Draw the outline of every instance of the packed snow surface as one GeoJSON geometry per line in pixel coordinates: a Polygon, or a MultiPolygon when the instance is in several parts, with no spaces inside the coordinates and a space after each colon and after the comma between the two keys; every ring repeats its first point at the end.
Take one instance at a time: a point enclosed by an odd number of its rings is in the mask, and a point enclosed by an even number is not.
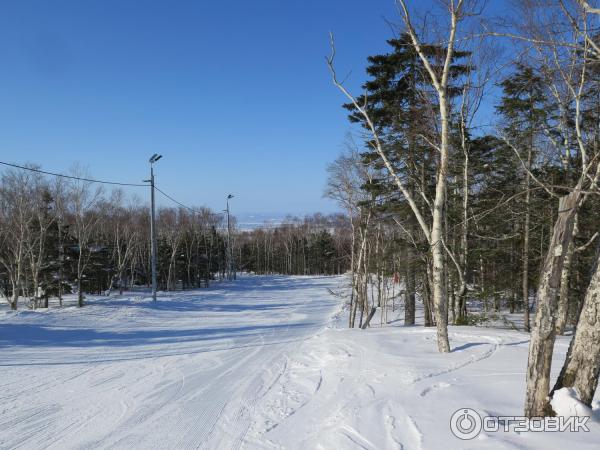
{"type": "MultiPolygon", "coordinates": [[[[401,307],[388,312],[388,325],[376,314],[369,330],[346,329],[347,311],[343,309],[344,299],[331,293],[344,293],[345,277],[245,276],[232,283],[216,284],[207,289],[161,295],[156,303],[141,294],[91,298],[83,309],[70,306],[45,310],[12,312],[0,309],[0,449],[28,448],[217,449],[397,449],[598,448],[600,429],[597,416],[588,422],[589,432],[481,432],[474,440],[462,441],[450,432],[450,418],[457,409],[471,408],[483,416],[519,416],[522,411],[529,335],[515,330],[479,327],[450,327],[452,354],[437,353],[434,329],[403,325],[401,307]]],[[[553,373],[559,372],[569,342],[567,336],[557,341],[553,373]]],[[[562,411],[572,411],[578,402],[567,389],[556,400],[562,411]]]]}

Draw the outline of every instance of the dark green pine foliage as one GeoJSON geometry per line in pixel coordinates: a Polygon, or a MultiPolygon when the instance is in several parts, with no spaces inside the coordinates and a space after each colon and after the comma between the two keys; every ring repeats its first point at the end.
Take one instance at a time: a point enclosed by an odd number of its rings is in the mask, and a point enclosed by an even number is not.
{"type": "Polygon", "coordinates": [[[503,131],[517,146],[534,148],[536,136],[542,129],[543,125],[548,118],[548,103],[545,93],[545,88],[541,78],[532,68],[519,63],[516,68],[516,72],[500,83],[503,91],[503,95],[496,110],[502,115],[505,121],[503,131]]]}
{"type": "MultiPolygon", "coordinates": [[[[57,275],[60,267],[59,254],[58,226],[55,220],[48,228],[47,232],[46,241],[43,248],[44,250],[42,258],[44,262],[40,268],[39,279],[39,285],[43,291],[43,297],[41,306],[48,307],[47,300],[49,296],[56,296],[59,291],[59,282],[60,278],[57,275]]],[[[42,211],[44,221],[48,222],[48,218],[53,214],[53,210],[55,206],[54,199],[48,189],[43,189],[41,193],[41,201],[39,206],[44,209],[42,211]]],[[[39,218],[36,216],[30,226],[31,233],[36,233],[39,229],[39,218]]],[[[37,295],[36,292],[31,294],[37,295]]]]}
{"type": "Polygon", "coordinates": [[[315,273],[334,273],[334,260],[336,256],[336,251],[332,235],[326,230],[322,230],[313,236],[309,247],[310,263],[309,265],[315,273]]]}
{"type": "MultiPolygon", "coordinates": [[[[420,194],[422,191],[429,199],[434,196],[435,176],[438,154],[431,144],[438,141],[438,99],[427,74],[408,34],[402,34],[396,39],[387,40],[391,50],[384,54],[369,56],[366,70],[369,78],[363,86],[365,94],[357,98],[358,104],[365,105],[375,126],[386,155],[395,170],[418,203],[422,211],[427,211],[428,207],[420,194]]],[[[384,220],[392,214],[401,220],[414,239],[403,238],[395,239],[390,246],[403,254],[403,260],[411,266],[410,271],[419,271],[424,274],[425,269],[423,255],[427,254],[428,246],[413,213],[384,166],[371,141],[367,140],[366,149],[362,156],[364,162],[377,170],[377,176],[362,187],[370,196],[370,200],[361,206],[374,212],[375,219],[384,220]],[[414,247],[415,242],[419,248],[416,253],[414,247]]],[[[459,80],[470,68],[461,62],[469,56],[468,52],[456,51],[450,73],[451,79],[449,93],[451,98],[460,94],[459,80]]],[[[424,44],[422,50],[432,62],[434,70],[441,71],[445,49],[440,46],[424,44]]],[[[357,112],[352,104],[344,104],[345,108],[350,111],[349,120],[353,123],[359,123],[366,127],[363,117],[357,112]]]]}
{"type": "MultiPolygon", "coordinates": [[[[403,34],[397,39],[387,40],[392,50],[388,53],[369,57],[366,71],[370,78],[363,86],[365,94],[357,98],[358,104],[366,104],[366,108],[373,120],[387,156],[410,190],[420,189],[431,195],[433,190],[436,153],[428,142],[436,142],[437,97],[433,91],[428,77],[408,35],[403,34]]],[[[402,205],[403,199],[398,198],[397,189],[385,170],[381,170],[381,178],[372,181],[364,188],[378,199],[379,211],[397,211],[406,210],[406,205],[402,205]]],[[[460,62],[470,53],[457,51],[451,69],[451,79],[456,81],[470,69],[460,62]]],[[[443,47],[431,45],[422,45],[423,52],[433,61],[434,70],[441,70],[442,61],[438,59],[445,54],[443,47]]],[[[372,142],[367,141],[367,149],[363,154],[364,161],[379,169],[384,169],[383,163],[372,147],[372,142]]],[[[349,120],[354,123],[360,123],[365,126],[364,120],[351,104],[344,104],[345,108],[350,111],[349,120]]],[[[449,95],[454,96],[460,94],[460,88],[451,84],[449,95]]]]}
{"type": "Polygon", "coordinates": [[[477,294],[491,307],[493,301],[497,300],[500,292],[514,292],[515,296],[519,293],[518,287],[519,261],[515,262],[516,247],[520,245],[519,239],[520,233],[516,225],[520,222],[521,212],[514,201],[503,205],[502,202],[522,191],[519,164],[510,148],[500,139],[494,136],[487,135],[471,140],[470,145],[470,156],[473,185],[471,191],[470,206],[473,219],[470,224],[471,257],[469,259],[469,280],[476,289],[477,294]],[[513,267],[514,270],[506,271],[505,267],[513,267]]]}
{"type": "Polygon", "coordinates": [[[475,259],[478,285],[485,291],[483,295],[497,306],[496,300],[501,293],[517,302],[522,302],[522,294],[523,236],[526,211],[530,213],[528,258],[530,290],[537,283],[538,271],[532,269],[538,266],[547,237],[540,233],[551,212],[546,192],[530,179],[528,187],[526,183],[527,175],[524,165],[540,178],[545,178],[542,173],[553,169],[549,167],[538,167],[539,143],[548,120],[553,120],[551,114],[552,108],[546,96],[546,90],[541,77],[533,68],[522,64],[517,64],[515,72],[499,84],[503,94],[496,109],[501,118],[501,136],[497,138],[488,137],[473,148],[479,153],[473,159],[482,165],[480,187],[475,193],[474,208],[481,217],[474,222],[478,238],[475,259]],[[526,203],[526,189],[530,189],[528,207],[526,203]],[[514,198],[504,206],[503,202],[510,198],[514,198]],[[511,266],[514,270],[502,270],[511,266]],[[505,139],[512,145],[507,145],[505,139]]]}

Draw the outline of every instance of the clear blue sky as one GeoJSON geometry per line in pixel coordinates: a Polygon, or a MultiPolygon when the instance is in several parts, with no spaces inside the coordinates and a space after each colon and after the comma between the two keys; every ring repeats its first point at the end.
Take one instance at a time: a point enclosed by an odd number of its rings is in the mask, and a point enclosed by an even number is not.
{"type": "Polygon", "coordinates": [[[17,0],[3,2],[0,11],[0,151],[2,161],[39,163],[45,170],[66,171],[76,161],[88,166],[93,177],[137,182],[147,177],[147,158],[156,151],[165,155],[158,167],[157,183],[181,201],[220,209],[229,190],[236,195],[235,208],[245,212],[305,212],[336,209],[332,203],[321,198],[327,163],[335,158],[348,128],[340,104],[343,100],[331,84],[324,61],[328,51],[328,30],[335,31],[339,47],[340,67],[354,70],[353,79],[362,82],[366,55],[381,50],[392,33],[382,17],[395,18],[394,0],[355,0],[155,1],[107,0],[41,1],[17,0]]]}
{"type": "Polygon", "coordinates": [[[0,12],[0,160],[17,163],[34,162],[51,171],[67,171],[75,161],[89,167],[93,177],[133,182],[147,178],[147,159],[154,151],[164,155],[157,168],[157,185],[187,204],[206,205],[221,210],[227,192],[237,195],[233,207],[239,212],[271,212],[298,213],[336,210],[335,204],[322,198],[326,165],[338,155],[348,127],[341,104],[344,100],[331,84],[324,59],[328,52],[328,30],[336,34],[340,72],[353,71],[350,82],[355,86],[363,81],[366,56],[386,49],[385,40],[393,35],[384,18],[398,20],[393,0],[302,0],[162,1],[102,0],[44,1],[15,0],[2,2],[0,12]]]}

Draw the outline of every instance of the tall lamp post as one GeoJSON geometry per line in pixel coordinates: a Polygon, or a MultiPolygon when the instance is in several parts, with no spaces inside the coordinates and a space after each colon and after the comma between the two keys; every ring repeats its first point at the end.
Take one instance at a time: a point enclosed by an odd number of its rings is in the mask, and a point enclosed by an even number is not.
{"type": "Polygon", "coordinates": [[[154,179],[153,164],[162,158],[162,155],[154,153],[149,160],[150,164],[150,180],[145,180],[150,182],[151,192],[151,220],[150,224],[151,244],[151,261],[152,283],[152,298],[155,303],[157,299],[157,249],[156,236],[155,213],[155,184],[154,179]]]}
{"type": "Polygon", "coordinates": [[[231,244],[231,234],[230,219],[229,200],[234,197],[232,194],[228,194],[226,201],[227,227],[227,277],[229,281],[235,278],[233,271],[233,256],[231,244]]]}

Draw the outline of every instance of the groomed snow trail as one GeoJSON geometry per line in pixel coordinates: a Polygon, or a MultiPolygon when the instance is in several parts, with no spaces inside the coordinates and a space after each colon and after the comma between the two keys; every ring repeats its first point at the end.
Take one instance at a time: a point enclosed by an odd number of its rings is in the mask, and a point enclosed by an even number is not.
{"type": "Polygon", "coordinates": [[[289,356],[302,342],[323,330],[340,306],[340,300],[330,295],[327,289],[337,289],[344,279],[339,277],[249,277],[208,289],[161,296],[156,304],[145,298],[133,296],[114,299],[91,298],[87,307],[11,312],[0,310],[0,449],[69,448],[141,448],[146,449],[237,448],[244,442],[258,402],[269,394],[288,370],[289,356]]]}
{"type": "MultiPolygon", "coordinates": [[[[292,449],[349,450],[362,449],[373,450],[396,449],[410,450],[433,449],[597,449],[600,435],[600,410],[595,406],[597,418],[589,422],[590,433],[481,432],[475,440],[463,441],[451,434],[450,419],[455,410],[472,407],[482,416],[518,416],[522,415],[529,334],[518,331],[480,327],[450,327],[451,354],[437,353],[435,329],[402,325],[403,310],[399,309],[393,314],[391,323],[381,328],[378,314],[372,322],[373,326],[367,330],[347,329],[347,311],[341,316],[337,325],[301,343],[288,358],[284,369],[271,389],[256,405],[252,423],[245,439],[245,449],[292,449]]],[[[553,372],[555,377],[561,367],[568,344],[568,337],[560,337],[557,342],[553,372]]]]}

